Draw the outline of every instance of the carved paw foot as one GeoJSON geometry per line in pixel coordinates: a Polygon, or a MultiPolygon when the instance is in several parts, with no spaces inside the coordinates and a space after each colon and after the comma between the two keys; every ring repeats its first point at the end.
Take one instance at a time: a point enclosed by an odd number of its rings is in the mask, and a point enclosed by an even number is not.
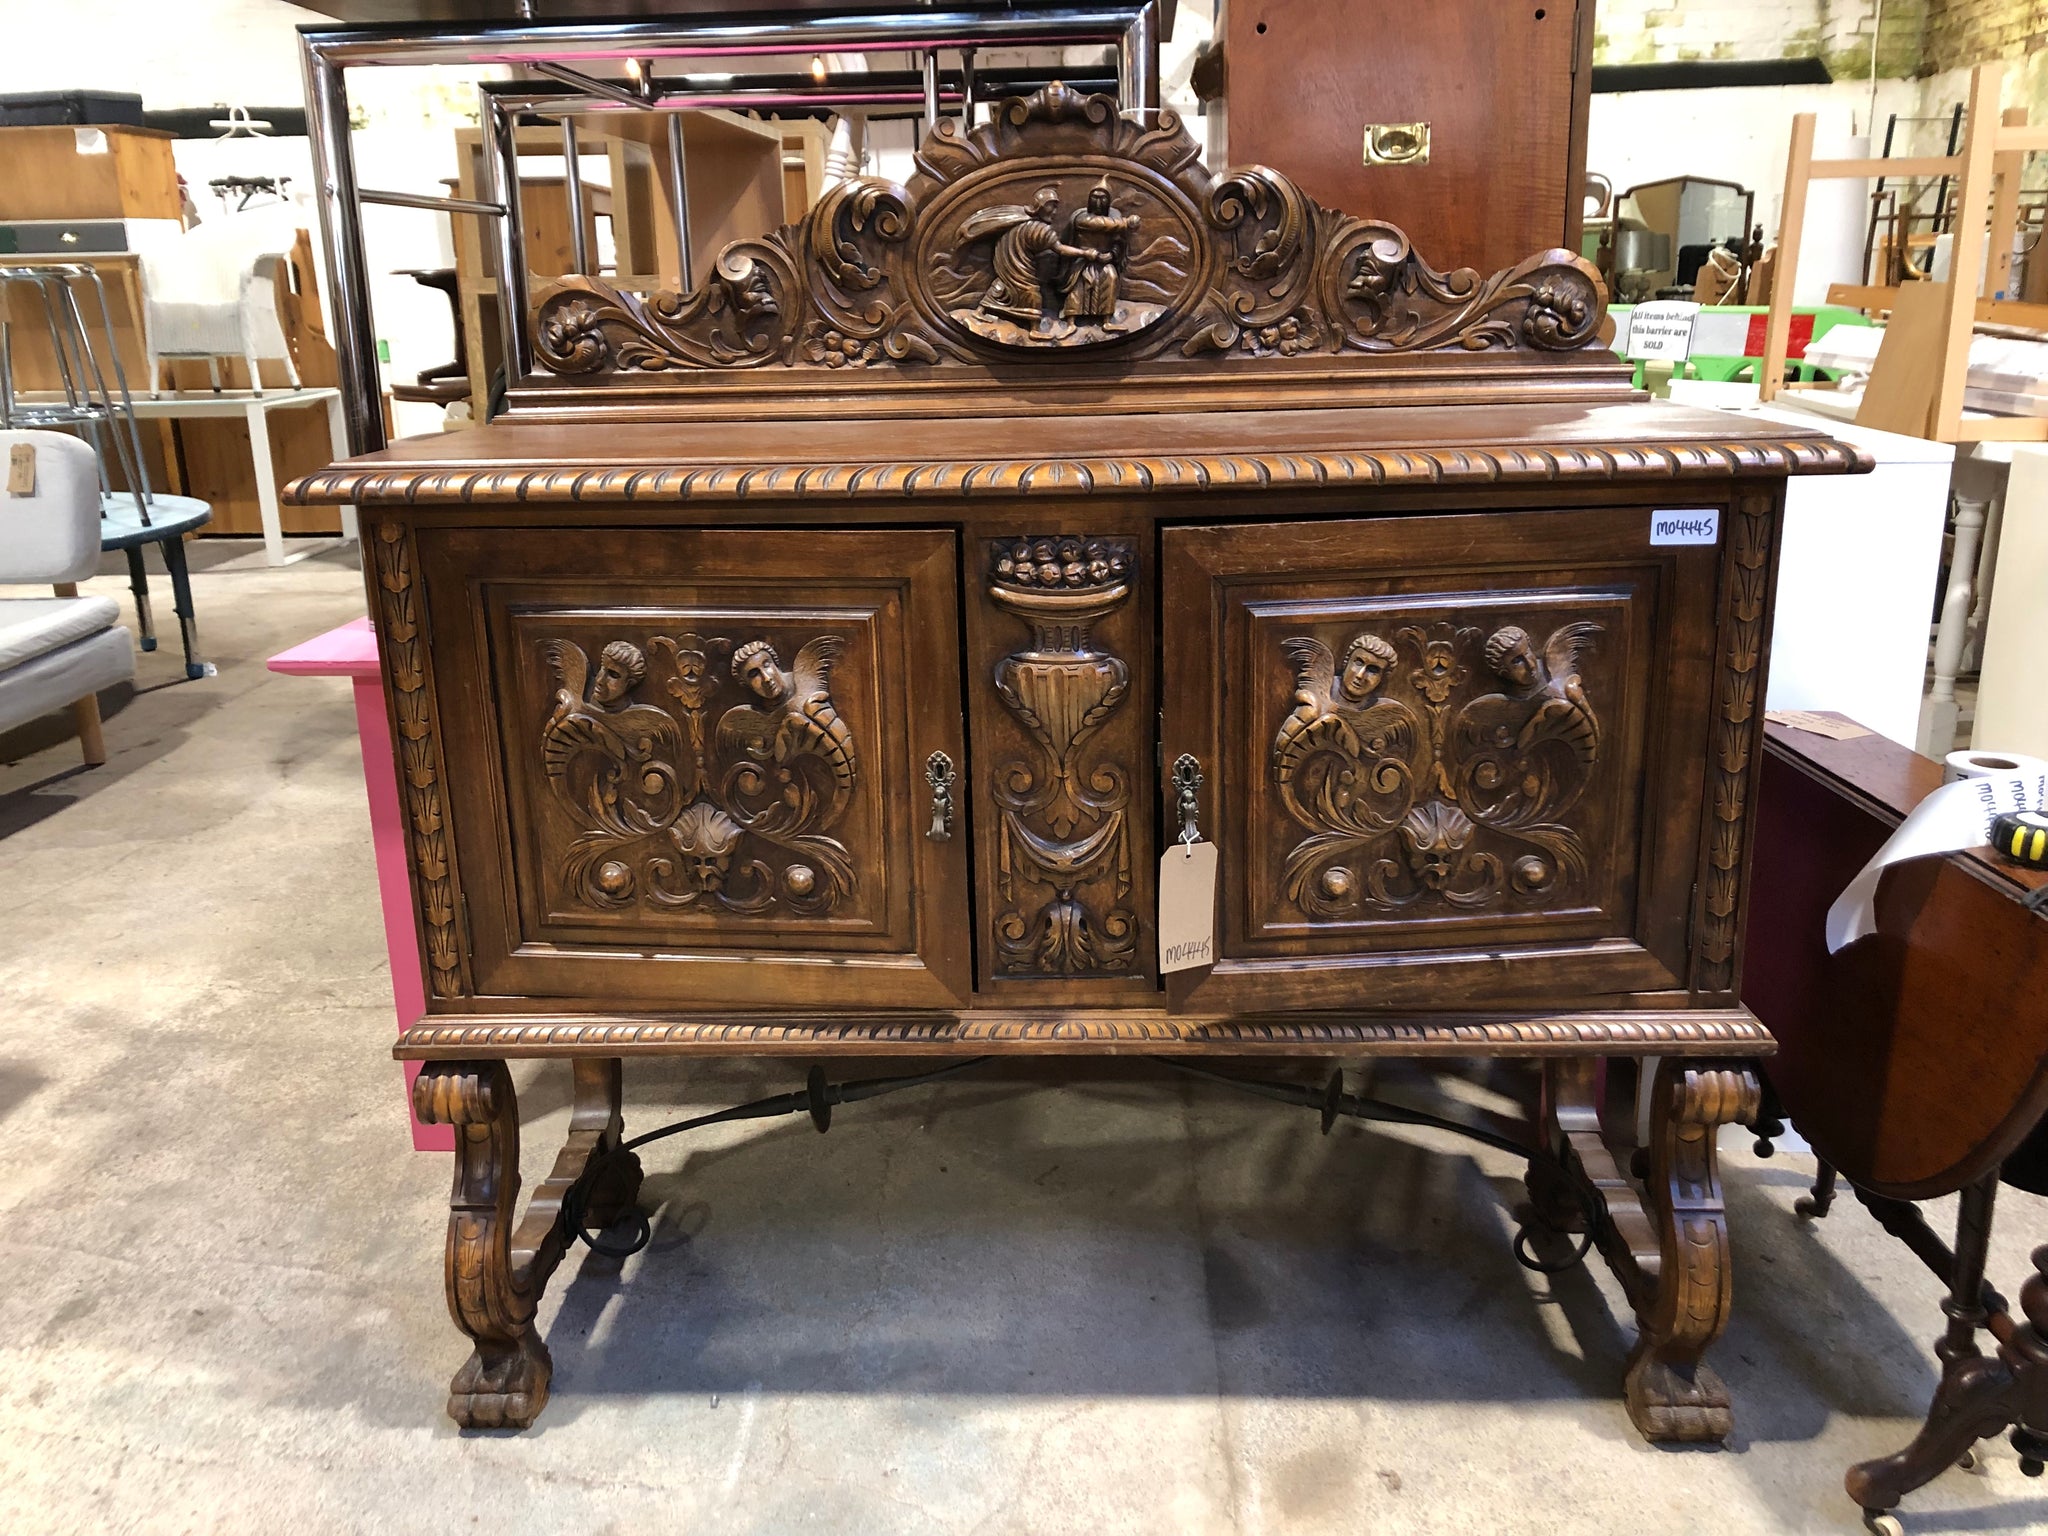
{"type": "Polygon", "coordinates": [[[1653,1442],[1720,1443],[1732,1432],[1733,1420],[1729,1395],[1719,1376],[1703,1362],[1684,1367],[1661,1361],[1641,1346],[1627,1370],[1626,1403],[1631,1419],[1641,1434],[1653,1442]]]}
{"type": "Polygon", "coordinates": [[[479,1429],[529,1427],[548,1401],[552,1362],[543,1342],[528,1334],[510,1347],[480,1345],[452,1380],[447,1412],[460,1427],[479,1429]]]}
{"type": "Polygon", "coordinates": [[[590,1228],[599,1231],[609,1228],[636,1205],[643,1177],[642,1167],[636,1155],[630,1152],[622,1152],[603,1161],[596,1172],[584,1205],[584,1218],[590,1228]]]}

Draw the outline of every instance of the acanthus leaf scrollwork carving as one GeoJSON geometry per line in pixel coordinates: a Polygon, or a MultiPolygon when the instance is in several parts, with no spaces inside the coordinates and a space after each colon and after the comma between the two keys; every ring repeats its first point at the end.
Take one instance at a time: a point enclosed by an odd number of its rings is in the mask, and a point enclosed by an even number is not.
{"type": "Polygon", "coordinates": [[[1037,761],[1013,759],[996,767],[991,792],[997,811],[997,882],[1003,907],[994,923],[998,970],[1004,975],[1130,973],[1137,962],[1138,919],[1126,903],[1132,889],[1129,777],[1109,755],[1090,762],[1082,749],[1125,702],[1131,683],[1127,663],[1097,646],[1091,628],[1129,599],[1136,558],[1130,540],[1065,536],[999,540],[990,546],[989,597],[1031,627],[1031,643],[997,662],[992,679],[995,690],[1041,751],[1037,761]]]}
{"type": "Polygon", "coordinates": [[[859,873],[851,851],[834,833],[845,819],[860,780],[855,737],[831,696],[831,673],[847,649],[843,637],[827,633],[808,640],[787,665],[772,641],[685,633],[605,643],[593,664],[582,646],[564,637],[547,642],[544,659],[555,686],[537,737],[546,784],[580,829],[560,862],[561,883],[574,899],[603,912],[643,905],[656,910],[812,916],[834,912],[858,891],[859,873]],[[650,650],[659,663],[659,684],[650,684],[650,650]],[[645,702],[641,693],[661,693],[666,703],[645,702]]]}
{"type": "Polygon", "coordinates": [[[1287,852],[1284,869],[1287,899],[1313,920],[1441,906],[1460,911],[1543,905],[1587,876],[1586,852],[1567,815],[1583,796],[1601,754],[1602,727],[1581,677],[1581,660],[1602,630],[1587,620],[1558,625],[1541,643],[1513,623],[1486,630],[1443,620],[1395,628],[1392,639],[1366,630],[1351,637],[1341,656],[1315,636],[1290,636],[1281,646],[1295,676],[1293,707],[1280,722],[1269,755],[1275,789],[1288,817],[1309,832],[1287,852]]]}
{"type": "Polygon", "coordinates": [[[1546,251],[1494,275],[1431,268],[1394,226],[1321,208],[1282,173],[1255,165],[1212,178],[1182,120],[1165,110],[1153,122],[1055,82],[1032,96],[1001,103],[988,122],[969,130],[942,120],[917,152],[918,173],[905,185],[861,177],[835,184],[796,224],[725,249],[712,279],[693,295],[638,298],[586,277],[564,278],[538,307],[538,358],[557,374],[984,365],[999,358],[1046,363],[1108,351],[1125,358],[1226,353],[1253,367],[1283,367],[1292,358],[1425,351],[1571,351],[1597,343],[1606,297],[1595,268],[1565,250],[1546,251]]]}

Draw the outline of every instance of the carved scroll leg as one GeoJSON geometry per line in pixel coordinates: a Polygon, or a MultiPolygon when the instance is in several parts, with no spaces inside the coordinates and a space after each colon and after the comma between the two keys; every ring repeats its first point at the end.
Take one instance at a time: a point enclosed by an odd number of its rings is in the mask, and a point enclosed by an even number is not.
{"type": "Polygon", "coordinates": [[[1718,1127],[1734,1121],[1752,1122],[1759,1108],[1759,1086],[1753,1072],[1738,1068],[1694,1068],[1667,1061],[1659,1072],[1652,1099],[1647,1200],[1658,1234],[1659,1260],[1653,1284],[1636,1294],[1640,1336],[1626,1372],[1626,1406],[1637,1429],[1652,1441],[1720,1442],[1733,1430],[1727,1389],[1701,1356],[1724,1329],[1730,1309],[1729,1247],[1717,1165],[1718,1127]]]}
{"type": "MultiPolygon", "coordinates": [[[[2029,1348],[2040,1349],[2040,1336],[2031,1328],[2019,1328],[1997,1358],[1982,1355],[1975,1336],[1990,1321],[1988,1306],[1998,1300],[1984,1285],[1993,1203],[1998,1180],[1995,1172],[1962,1190],[1955,1251],[1949,1270],[1951,1292],[1942,1305],[1949,1323],[1936,1350],[1944,1369],[1924,1426],[1904,1451],[1853,1466],[1844,1480],[1848,1493],[1869,1515],[1886,1510],[1957,1462],[1976,1442],[2023,1418],[2024,1392],[2016,1377],[2036,1376],[2042,1390],[2048,1390],[2048,1373],[2035,1373],[2018,1364],[2029,1348]]],[[[1867,1195],[1859,1189],[1857,1193],[1890,1233],[1908,1241],[1925,1228],[1916,1207],[1867,1195]]],[[[2026,1283],[2040,1293],[2044,1323],[2048,1323],[2048,1284],[2038,1276],[2026,1283]]],[[[2036,1252],[2036,1264],[2048,1258],[2048,1248],[2036,1252]]]]}
{"type": "Polygon", "coordinates": [[[553,1364],[533,1324],[538,1301],[571,1236],[561,1218],[564,1198],[587,1182],[586,1205],[594,1220],[600,1192],[614,1214],[638,1192],[639,1166],[631,1156],[603,1157],[620,1143],[620,1064],[615,1060],[577,1060],[570,1134],[548,1179],[539,1186],[515,1232],[513,1221],[519,1178],[519,1133],[516,1098],[509,1073],[501,1061],[428,1063],[416,1080],[413,1103],[422,1122],[451,1124],[458,1132],[446,1257],[447,1298],[454,1321],[476,1343],[473,1355],[454,1376],[447,1408],[451,1418],[466,1428],[528,1427],[546,1403],[553,1364]]]}

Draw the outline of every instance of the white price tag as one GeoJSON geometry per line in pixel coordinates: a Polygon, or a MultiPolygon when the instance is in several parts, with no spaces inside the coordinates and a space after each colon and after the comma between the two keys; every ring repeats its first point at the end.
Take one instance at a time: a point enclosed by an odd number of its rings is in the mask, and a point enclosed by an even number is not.
{"type": "Polygon", "coordinates": [[[1694,508],[1690,509],[1658,509],[1652,512],[1649,543],[1653,546],[1714,545],[1719,541],[1719,513],[1717,508],[1694,508]]]}
{"type": "Polygon", "coordinates": [[[1637,304],[1630,312],[1625,358],[1631,360],[1682,362],[1689,354],[1693,330],[1701,305],[1692,301],[1660,300],[1637,304]]]}
{"type": "Polygon", "coordinates": [[[1197,841],[1191,844],[1175,843],[1161,856],[1158,889],[1158,924],[1159,970],[1164,973],[1208,965],[1214,963],[1214,923],[1217,849],[1213,842],[1197,841]]]}

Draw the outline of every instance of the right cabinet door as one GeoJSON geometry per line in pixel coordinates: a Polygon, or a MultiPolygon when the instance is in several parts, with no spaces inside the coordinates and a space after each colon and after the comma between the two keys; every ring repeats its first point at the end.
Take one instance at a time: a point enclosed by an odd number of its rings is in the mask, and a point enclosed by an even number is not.
{"type": "Polygon", "coordinates": [[[1692,888],[1700,855],[1715,646],[1716,546],[1652,544],[1648,507],[1470,513],[1172,529],[1163,532],[1162,758],[1167,770],[1185,753],[1200,763],[1200,831],[1219,845],[1215,964],[1168,977],[1173,1004],[1191,1010],[1594,1006],[1685,987],[1692,888]]]}

